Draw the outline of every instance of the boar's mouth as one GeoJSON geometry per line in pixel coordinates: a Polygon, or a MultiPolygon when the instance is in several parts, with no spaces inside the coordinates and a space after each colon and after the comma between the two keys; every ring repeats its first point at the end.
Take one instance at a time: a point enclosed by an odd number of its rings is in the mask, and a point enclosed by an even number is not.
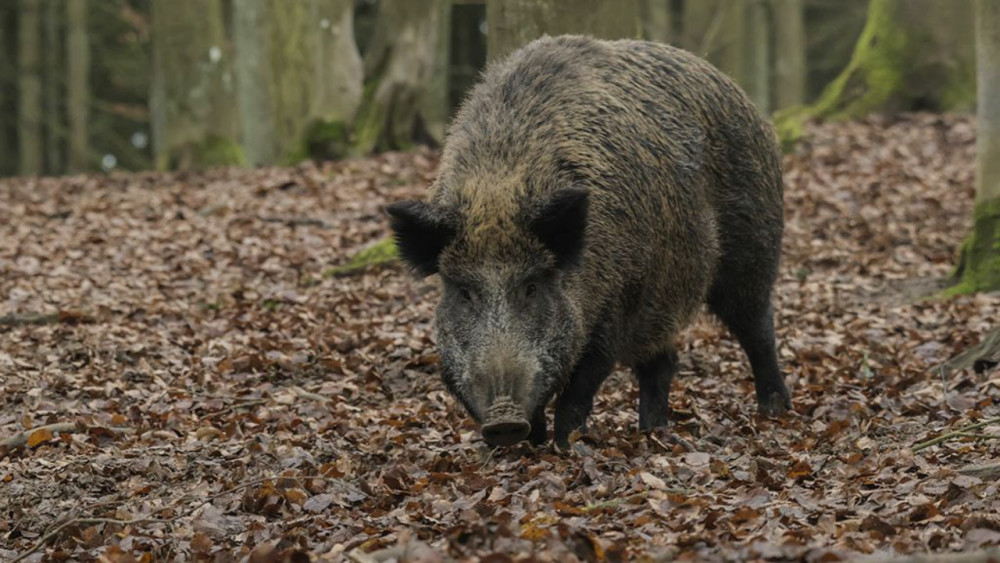
{"type": "Polygon", "coordinates": [[[508,446],[516,443],[526,438],[530,431],[530,425],[526,419],[522,410],[513,401],[510,397],[501,397],[496,400],[488,410],[482,428],[482,435],[486,442],[492,446],[508,446]]]}

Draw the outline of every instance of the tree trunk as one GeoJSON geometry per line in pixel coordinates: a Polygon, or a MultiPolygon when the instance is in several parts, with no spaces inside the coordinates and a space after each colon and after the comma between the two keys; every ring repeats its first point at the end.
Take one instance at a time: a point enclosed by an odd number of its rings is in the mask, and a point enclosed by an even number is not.
{"type": "Polygon", "coordinates": [[[41,99],[42,87],[40,73],[40,0],[20,0],[18,41],[19,105],[18,123],[19,173],[23,175],[41,175],[43,153],[41,119],[42,115],[41,99]]]}
{"type": "Polygon", "coordinates": [[[857,42],[850,63],[826,89],[814,106],[790,111],[781,116],[778,124],[779,132],[787,142],[800,134],[802,122],[807,119],[849,119],[875,112],[890,112],[920,110],[939,111],[970,109],[975,99],[975,62],[973,40],[969,30],[973,28],[972,0],[871,0],[865,28],[857,42]]]}
{"type": "Polygon", "coordinates": [[[45,169],[48,174],[56,175],[61,173],[63,169],[61,151],[63,139],[63,122],[59,101],[62,88],[62,70],[59,55],[62,51],[60,30],[61,10],[61,0],[45,0],[43,65],[44,73],[43,88],[45,139],[45,169]]]}
{"type": "Polygon", "coordinates": [[[746,56],[745,69],[742,77],[738,77],[747,93],[763,113],[769,114],[771,110],[771,80],[772,76],[771,37],[771,27],[766,0],[749,0],[746,6],[746,20],[749,25],[745,26],[746,56]]]}
{"type": "Polygon", "coordinates": [[[973,230],[963,245],[954,278],[959,283],[947,291],[952,294],[1000,289],[1000,0],[977,0],[975,8],[976,35],[976,53],[978,77],[977,148],[977,181],[973,230]]]}
{"type": "Polygon", "coordinates": [[[90,162],[89,133],[89,115],[90,93],[89,75],[90,69],[90,47],[88,35],[88,9],[87,0],[66,0],[66,24],[67,28],[66,51],[67,83],[66,87],[67,101],[67,113],[69,132],[67,167],[70,172],[79,172],[87,170],[90,162]]]}
{"type": "Polygon", "coordinates": [[[349,0],[301,0],[294,2],[278,0],[242,0],[233,3],[239,118],[247,160],[254,165],[266,165],[299,161],[321,149],[326,153],[344,141],[345,128],[356,108],[361,82],[359,57],[352,30],[353,3],[349,0]]]}
{"type": "Polygon", "coordinates": [[[757,75],[768,71],[767,51],[769,47],[759,43],[769,41],[765,30],[748,29],[746,20],[748,16],[756,18],[754,23],[761,23],[749,4],[758,0],[700,0],[696,2],[685,2],[683,16],[683,32],[681,45],[709,61],[736,81],[760,104],[760,96],[765,95],[768,89],[765,85],[757,95],[750,91],[757,85],[757,75]],[[762,59],[765,67],[758,72],[756,66],[762,59]],[[764,59],[757,58],[758,51],[764,59]]]}
{"type": "Polygon", "coordinates": [[[487,38],[489,60],[497,60],[542,35],[583,34],[605,39],[634,38],[642,36],[639,15],[639,0],[620,0],[613,2],[602,0],[487,0],[487,19],[489,30],[487,38]]]}
{"type": "Polygon", "coordinates": [[[154,162],[157,170],[198,168],[205,166],[239,164],[243,162],[242,151],[236,142],[237,124],[231,74],[231,59],[226,43],[221,0],[153,0],[151,17],[153,46],[152,79],[150,98],[154,162]]]}
{"type": "Polygon", "coordinates": [[[438,50],[442,11],[440,4],[446,0],[381,0],[375,32],[370,49],[365,61],[366,77],[365,91],[354,127],[354,153],[367,154],[375,150],[392,150],[408,147],[415,139],[430,140],[425,125],[427,119],[421,114],[422,98],[428,94],[428,86],[438,50]]]}
{"type": "Polygon", "coordinates": [[[778,110],[803,104],[806,96],[806,43],[804,9],[802,0],[772,0],[772,17],[774,33],[774,105],[778,110]]]}
{"type": "Polygon", "coordinates": [[[437,3],[439,12],[437,30],[438,36],[436,44],[432,69],[426,92],[422,96],[419,110],[424,131],[435,145],[440,145],[444,140],[446,127],[450,116],[449,89],[449,81],[451,42],[452,2],[445,0],[437,3]]]}
{"type": "Polygon", "coordinates": [[[647,40],[669,43],[673,35],[673,22],[671,6],[671,0],[640,0],[639,6],[642,29],[642,37],[647,40]]]}
{"type": "Polygon", "coordinates": [[[11,107],[13,103],[11,93],[14,89],[13,84],[16,73],[16,64],[12,57],[12,50],[8,47],[11,37],[15,34],[7,27],[12,15],[8,6],[0,3],[0,176],[12,174],[16,171],[16,162],[12,161],[11,154],[14,150],[8,136],[14,125],[11,118],[13,113],[11,107]]]}

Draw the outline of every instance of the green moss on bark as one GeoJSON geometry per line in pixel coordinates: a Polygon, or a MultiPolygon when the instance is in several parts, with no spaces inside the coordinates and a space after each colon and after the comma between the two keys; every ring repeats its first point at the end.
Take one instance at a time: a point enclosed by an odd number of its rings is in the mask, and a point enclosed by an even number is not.
{"type": "Polygon", "coordinates": [[[1000,290],[1000,197],[994,200],[978,203],[975,208],[973,230],[962,244],[958,264],[953,274],[954,285],[943,292],[945,296],[951,296],[979,292],[1000,290]]]}
{"type": "Polygon", "coordinates": [[[327,277],[347,275],[361,271],[370,266],[382,264],[396,261],[399,257],[397,248],[392,238],[385,238],[362,250],[357,253],[346,263],[342,265],[330,268],[323,273],[327,277]]]}
{"type": "Polygon", "coordinates": [[[804,123],[811,120],[831,120],[852,119],[876,112],[924,110],[941,111],[970,109],[975,98],[975,67],[969,28],[972,21],[967,0],[908,0],[904,3],[893,0],[871,0],[866,25],[856,44],[850,62],[813,105],[785,110],[775,115],[776,128],[785,148],[795,142],[802,134],[804,123]]]}
{"type": "Polygon", "coordinates": [[[194,150],[198,166],[204,168],[218,166],[242,166],[246,164],[246,159],[242,146],[233,140],[210,134],[199,147],[194,150]]]}

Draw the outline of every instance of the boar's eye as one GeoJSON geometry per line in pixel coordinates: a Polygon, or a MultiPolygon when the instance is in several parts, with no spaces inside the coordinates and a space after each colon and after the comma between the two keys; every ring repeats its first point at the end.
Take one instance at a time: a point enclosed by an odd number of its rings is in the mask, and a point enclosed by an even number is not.
{"type": "Polygon", "coordinates": [[[537,287],[535,283],[528,283],[524,289],[524,295],[529,298],[534,296],[537,291],[537,287]]]}
{"type": "Polygon", "coordinates": [[[465,302],[470,304],[475,302],[476,296],[474,292],[469,288],[465,286],[459,286],[458,291],[460,298],[465,302]]]}

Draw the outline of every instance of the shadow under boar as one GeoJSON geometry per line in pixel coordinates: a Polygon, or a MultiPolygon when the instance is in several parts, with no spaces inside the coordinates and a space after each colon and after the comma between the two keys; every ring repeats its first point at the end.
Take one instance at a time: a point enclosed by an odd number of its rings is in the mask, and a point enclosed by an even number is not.
{"type": "Polygon", "coordinates": [[[633,368],[639,383],[639,427],[644,430],[668,423],[668,390],[678,366],[675,337],[705,302],[739,340],[751,363],[760,412],[776,416],[790,408],[790,398],[777,366],[770,294],[778,269],[783,220],[780,159],[773,130],[744,93],[720,71],[690,53],[661,44],[634,40],[606,41],[576,36],[542,37],[488,68],[457,114],[444,146],[439,176],[425,201],[404,201],[387,206],[401,255],[419,276],[440,274],[444,286],[435,321],[444,383],[481,425],[484,439],[491,445],[509,445],[526,438],[537,444],[547,440],[545,407],[555,397],[554,439],[565,448],[571,432],[585,424],[598,389],[618,361],[633,368]]]}

